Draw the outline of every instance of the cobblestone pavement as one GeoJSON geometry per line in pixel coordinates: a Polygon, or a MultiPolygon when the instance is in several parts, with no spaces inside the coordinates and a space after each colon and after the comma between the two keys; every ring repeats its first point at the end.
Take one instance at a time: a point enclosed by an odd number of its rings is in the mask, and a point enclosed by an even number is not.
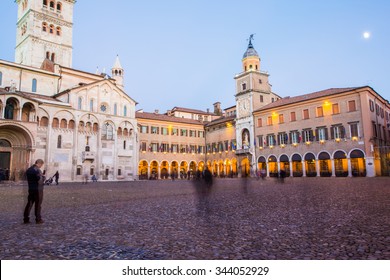
{"type": "Polygon", "coordinates": [[[27,186],[0,184],[0,259],[7,259],[201,259],[390,259],[390,178],[288,178],[284,184],[268,179],[264,180],[216,179],[210,193],[203,185],[184,180],[95,183],[84,185],[77,183],[66,183],[45,188],[42,212],[45,224],[22,224],[22,215],[27,195],[27,186]]]}

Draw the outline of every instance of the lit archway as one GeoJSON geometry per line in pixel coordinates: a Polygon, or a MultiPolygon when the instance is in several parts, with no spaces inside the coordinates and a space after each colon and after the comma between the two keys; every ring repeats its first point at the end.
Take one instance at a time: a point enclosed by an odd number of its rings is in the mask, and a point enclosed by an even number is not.
{"type": "Polygon", "coordinates": [[[221,159],[218,163],[218,173],[220,177],[224,177],[225,176],[224,165],[223,161],[221,159]]]}
{"type": "Polygon", "coordinates": [[[330,156],[327,152],[321,152],[318,156],[320,171],[320,176],[323,177],[328,177],[332,176],[332,170],[330,156]]]}
{"type": "Polygon", "coordinates": [[[169,175],[169,165],[168,161],[162,161],[161,165],[160,166],[160,178],[163,179],[168,179],[169,175]]]}
{"type": "Polygon", "coordinates": [[[271,155],[270,157],[269,155],[268,162],[269,176],[272,177],[278,177],[278,173],[277,160],[275,156],[273,155],[271,155]]]}
{"type": "Polygon", "coordinates": [[[312,153],[306,153],[304,157],[305,162],[306,176],[309,177],[316,177],[317,175],[316,168],[316,164],[315,155],[312,153]]]}
{"type": "Polygon", "coordinates": [[[143,161],[140,161],[138,169],[138,173],[139,177],[140,180],[144,180],[148,179],[148,164],[146,160],[141,160],[143,161]]]}
{"type": "Polygon", "coordinates": [[[188,165],[189,164],[185,161],[182,161],[180,165],[180,178],[183,179],[187,177],[188,165]]]}
{"type": "Polygon", "coordinates": [[[202,161],[201,160],[198,164],[198,170],[201,172],[203,172],[204,168],[204,162],[202,161]]]}
{"type": "Polygon", "coordinates": [[[336,177],[347,177],[348,175],[348,165],[347,156],[345,152],[343,151],[336,151],[333,156],[334,160],[335,169],[335,173],[336,177]]]}
{"type": "Polygon", "coordinates": [[[232,176],[234,177],[238,175],[237,159],[235,158],[234,157],[231,161],[231,166],[232,176]]]}
{"type": "Polygon", "coordinates": [[[150,174],[149,179],[157,179],[158,177],[158,162],[156,161],[152,161],[150,164],[150,174]]]}
{"type": "Polygon", "coordinates": [[[244,177],[249,177],[250,175],[250,163],[248,158],[244,158],[241,162],[241,176],[244,177]]]}
{"type": "Polygon", "coordinates": [[[302,158],[299,154],[296,154],[292,155],[291,159],[293,171],[293,177],[299,177],[303,176],[302,165],[302,158]]]}
{"type": "Polygon", "coordinates": [[[170,175],[176,178],[178,177],[178,172],[179,168],[178,163],[177,161],[173,161],[171,164],[171,173],[170,175]]]}
{"type": "Polygon", "coordinates": [[[365,177],[366,175],[366,166],[364,153],[360,150],[355,149],[350,152],[350,158],[351,166],[352,176],[357,177],[365,177]]]}
{"type": "Polygon", "coordinates": [[[281,155],[279,159],[280,165],[280,170],[286,171],[285,172],[285,176],[289,177],[290,175],[290,166],[289,159],[287,155],[283,154],[284,155],[281,155]]]}

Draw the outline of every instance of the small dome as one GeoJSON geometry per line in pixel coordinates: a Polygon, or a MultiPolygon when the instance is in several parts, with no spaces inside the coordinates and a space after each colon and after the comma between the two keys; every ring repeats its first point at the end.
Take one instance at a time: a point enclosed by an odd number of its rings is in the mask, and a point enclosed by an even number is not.
{"type": "Polygon", "coordinates": [[[252,56],[257,56],[258,58],[258,54],[257,52],[253,47],[252,43],[250,42],[248,46],[248,48],[244,54],[243,57],[244,58],[252,56]]]}

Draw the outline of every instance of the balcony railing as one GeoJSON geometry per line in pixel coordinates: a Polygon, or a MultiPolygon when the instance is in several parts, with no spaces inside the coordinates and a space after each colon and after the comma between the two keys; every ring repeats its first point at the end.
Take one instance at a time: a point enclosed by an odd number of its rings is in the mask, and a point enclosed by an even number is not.
{"type": "Polygon", "coordinates": [[[95,152],[89,152],[86,151],[82,152],[82,160],[83,162],[88,160],[93,162],[94,161],[96,156],[95,152]]]}

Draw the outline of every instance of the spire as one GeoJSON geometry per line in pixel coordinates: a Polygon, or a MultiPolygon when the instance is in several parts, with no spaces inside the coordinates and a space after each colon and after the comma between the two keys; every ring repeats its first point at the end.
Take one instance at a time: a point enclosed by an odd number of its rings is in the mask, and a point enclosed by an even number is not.
{"type": "Polygon", "coordinates": [[[251,34],[248,40],[249,40],[248,47],[246,51],[243,56],[243,59],[250,56],[257,56],[258,58],[258,55],[256,51],[253,46],[252,42],[254,35],[255,34],[251,34]]]}
{"type": "Polygon", "coordinates": [[[254,35],[255,34],[251,34],[249,37],[248,41],[249,41],[247,49],[244,54],[242,59],[244,72],[253,70],[256,71],[260,71],[260,58],[257,52],[254,48],[252,42],[254,35]]]}
{"type": "Polygon", "coordinates": [[[117,55],[115,62],[113,66],[113,69],[123,69],[120,62],[119,57],[119,55],[117,55]]]}

